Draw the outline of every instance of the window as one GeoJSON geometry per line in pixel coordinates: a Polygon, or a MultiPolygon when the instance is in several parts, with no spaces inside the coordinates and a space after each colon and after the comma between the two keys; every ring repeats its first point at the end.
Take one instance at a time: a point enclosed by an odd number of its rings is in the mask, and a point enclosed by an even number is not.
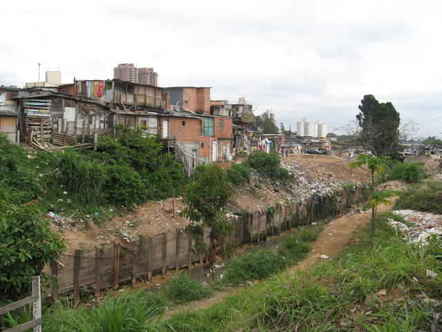
{"type": "Polygon", "coordinates": [[[182,126],[185,126],[186,125],[186,121],[182,121],[182,126]]]}
{"type": "Polygon", "coordinates": [[[224,119],[220,119],[219,122],[219,128],[222,130],[224,130],[225,125],[225,121],[224,119]]]}
{"type": "Polygon", "coordinates": [[[202,141],[200,144],[201,148],[204,148],[204,143],[202,141]]]}
{"type": "Polygon", "coordinates": [[[203,118],[203,121],[202,136],[214,136],[214,123],[213,118],[203,118]]]}

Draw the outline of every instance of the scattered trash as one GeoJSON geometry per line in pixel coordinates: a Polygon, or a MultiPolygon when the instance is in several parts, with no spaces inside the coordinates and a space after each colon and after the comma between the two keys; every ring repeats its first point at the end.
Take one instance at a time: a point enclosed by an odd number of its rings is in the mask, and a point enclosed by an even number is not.
{"type": "Polygon", "coordinates": [[[387,293],[386,289],[382,289],[375,294],[378,296],[386,296],[387,294],[387,293]]]}
{"type": "Polygon", "coordinates": [[[408,210],[398,210],[394,212],[395,214],[402,217],[406,222],[406,223],[394,220],[390,218],[388,220],[391,225],[398,231],[403,234],[406,239],[411,243],[415,243],[423,245],[427,244],[429,239],[433,236],[442,236],[442,215],[438,215],[430,213],[408,210]]]}
{"type": "Polygon", "coordinates": [[[438,275],[439,274],[435,272],[427,269],[426,272],[426,276],[433,279],[437,277],[438,275]]]}

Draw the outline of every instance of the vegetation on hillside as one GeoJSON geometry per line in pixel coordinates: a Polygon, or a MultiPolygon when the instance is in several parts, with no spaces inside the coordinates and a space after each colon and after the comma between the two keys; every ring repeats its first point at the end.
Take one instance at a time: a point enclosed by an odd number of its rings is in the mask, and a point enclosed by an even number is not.
{"type": "Polygon", "coordinates": [[[274,180],[287,181],[290,177],[288,170],[282,167],[281,166],[281,159],[278,153],[267,153],[262,151],[258,151],[252,153],[248,156],[247,163],[250,167],[254,169],[262,176],[264,176],[274,180]]]}
{"type": "Polygon", "coordinates": [[[182,167],[172,156],[164,152],[162,146],[156,139],[143,137],[139,131],[122,130],[117,137],[101,137],[96,151],[28,152],[23,147],[10,144],[5,137],[0,135],[0,239],[0,271],[0,295],[3,299],[14,298],[27,292],[32,275],[39,274],[45,264],[56,258],[63,248],[60,238],[51,231],[47,217],[48,212],[93,220],[109,218],[109,211],[129,208],[146,201],[166,198],[181,193],[187,180],[182,167]]]}

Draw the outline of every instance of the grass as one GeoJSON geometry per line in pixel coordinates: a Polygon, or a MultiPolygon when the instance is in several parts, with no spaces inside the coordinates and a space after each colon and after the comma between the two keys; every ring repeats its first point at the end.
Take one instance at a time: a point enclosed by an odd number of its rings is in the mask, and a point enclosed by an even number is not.
{"type": "MultiPolygon", "coordinates": [[[[92,332],[99,331],[155,331],[159,330],[182,331],[212,331],[212,326],[216,327],[231,324],[231,320],[234,316],[230,308],[240,308],[244,299],[235,297],[227,299],[226,305],[219,305],[210,310],[209,315],[202,320],[199,312],[174,316],[171,320],[161,323],[155,322],[156,318],[170,306],[186,303],[212,296],[212,288],[192,279],[184,272],[171,279],[158,293],[142,291],[137,291],[114,297],[105,298],[103,302],[93,307],[82,306],[74,309],[70,303],[59,303],[49,308],[44,315],[44,331],[70,331],[79,332],[88,331],[92,332]]],[[[278,247],[273,250],[267,249],[255,250],[233,260],[227,264],[226,271],[221,287],[228,285],[238,285],[248,280],[262,279],[276,274],[286,267],[304,258],[310,249],[310,242],[314,241],[322,229],[322,225],[317,226],[305,226],[284,237],[278,247]]]]}
{"type": "Polygon", "coordinates": [[[396,202],[395,209],[408,209],[434,213],[437,214],[442,214],[442,182],[432,181],[417,185],[410,186],[407,191],[401,193],[398,201],[396,202]]]}
{"type": "Polygon", "coordinates": [[[191,279],[186,273],[181,273],[170,280],[166,285],[165,290],[165,294],[168,299],[173,302],[179,304],[185,303],[209,297],[212,293],[212,290],[208,287],[204,286],[201,282],[191,279]]]}
{"type": "Polygon", "coordinates": [[[429,297],[437,301],[442,300],[442,267],[433,254],[442,247],[441,241],[436,240],[426,248],[418,248],[403,241],[398,234],[387,225],[386,216],[379,216],[374,245],[371,244],[367,230],[363,230],[353,244],[337,259],[324,262],[305,272],[288,273],[284,272],[245,290],[221,303],[207,309],[186,314],[177,315],[164,322],[152,323],[147,331],[253,331],[361,331],[403,331],[430,330],[432,322],[432,312],[439,309],[424,299],[429,297]],[[437,272],[438,276],[433,279],[426,276],[427,269],[437,272]]]}
{"type": "Polygon", "coordinates": [[[225,285],[236,286],[252,280],[261,280],[281,271],[288,266],[296,263],[303,259],[308,253],[311,247],[310,243],[316,239],[322,229],[322,226],[304,226],[283,238],[279,246],[276,250],[272,249],[257,249],[235,258],[227,263],[224,275],[221,283],[225,285]]]}
{"type": "Polygon", "coordinates": [[[125,331],[132,332],[145,331],[149,324],[151,319],[165,310],[167,303],[163,296],[150,292],[142,291],[138,291],[129,294],[106,298],[101,304],[93,308],[89,308],[85,306],[78,308],[74,308],[68,304],[59,304],[52,307],[45,313],[43,321],[43,330],[50,332],[114,332],[125,331]]]}

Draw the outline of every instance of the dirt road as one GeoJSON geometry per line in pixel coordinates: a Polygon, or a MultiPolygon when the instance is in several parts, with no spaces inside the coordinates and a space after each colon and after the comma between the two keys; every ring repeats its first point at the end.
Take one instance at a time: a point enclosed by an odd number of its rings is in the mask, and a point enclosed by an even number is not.
{"type": "MultiPolygon", "coordinates": [[[[325,255],[331,258],[335,257],[350,243],[353,238],[354,232],[359,228],[368,224],[370,220],[370,215],[367,211],[362,213],[348,214],[333,220],[327,224],[319,236],[317,240],[313,243],[311,252],[305,259],[296,265],[288,269],[286,273],[307,269],[322,259],[320,255],[325,255]]],[[[176,307],[172,310],[165,313],[162,319],[167,319],[176,314],[185,312],[189,312],[209,307],[220,302],[227,297],[234,295],[244,288],[237,288],[216,293],[213,297],[194,302],[181,306],[176,307]]],[[[391,206],[380,206],[379,212],[385,212],[391,209],[391,206]]]]}

